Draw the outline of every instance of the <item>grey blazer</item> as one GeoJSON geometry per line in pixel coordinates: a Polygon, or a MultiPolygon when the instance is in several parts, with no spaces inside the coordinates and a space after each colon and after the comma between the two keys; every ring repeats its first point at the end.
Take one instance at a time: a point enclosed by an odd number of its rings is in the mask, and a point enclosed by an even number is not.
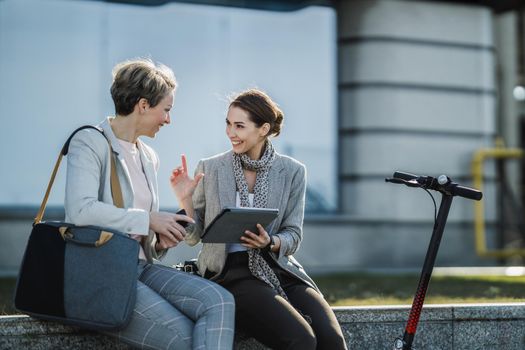
{"type": "MultiPolygon", "coordinates": [[[[270,252],[271,257],[283,268],[299,278],[309,285],[318,290],[314,282],[306,273],[303,268],[292,255],[299,247],[302,237],[306,184],[306,171],[305,166],[294,159],[277,153],[276,158],[269,172],[268,177],[269,181],[268,208],[278,208],[280,213],[268,229],[268,234],[278,236],[282,242],[278,253],[270,252]]],[[[199,161],[196,173],[204,172],[205,176],[199,183],[193,196],[196,224],[187,228],[186,242],[193,246],[200,242],[200,238],[205,228],[220,212],[225,206],[236,206],[236,187],[233,169],[233,155],[232,150],[224,153],[199,161]]],[[[208,271],[214,272],[212,280],[217,278],[222,271],[227,257],[226,244],[210,243],[203,243],[198,260],[199,271],[203,275],[208,271]]]]}
{"type": "MultiPolygon", "coordinates": [[[[106,138],[94,129],[86,129],[79,132],[73,137],[70,143],[67,159],[67,169],[65,203],[66,221],[77,225],[91,225],[111,228],[126,233],[144,234],[148,237],[143,244],[144,251],[148,260],[157,259],[162,255],[155,251],[156,236],[153,231],[149,231],[149,212],[133,208],[134,194],[128,169],[125,162],[120,145],[110,126],[110,117],[97,126],[102,128],[106,138]],[[117,173],[121,185],[124,204],[124,209],[113,206],[110,181],[110,168],[109,146],[107,139],[111,144],[116,160],[117,173]]],[[[157,172],[159,164],[156,153],[148,146],[139,140],[138,147],[146,178],[152,194],[152,206],[151,211],[159,211],[157,176],[157,172]]]]}

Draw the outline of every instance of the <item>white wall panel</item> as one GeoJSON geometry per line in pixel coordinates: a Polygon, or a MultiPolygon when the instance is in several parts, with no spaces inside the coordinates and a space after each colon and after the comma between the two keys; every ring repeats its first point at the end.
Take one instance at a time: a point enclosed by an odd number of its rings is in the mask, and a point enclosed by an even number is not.
{"type": "Polygon", "coordinates": [[[483,94],[458,94],[453,92],[395,88],[371,88],[342,89],[340,93],[341,99],[341,108],[340,113],[345,116],[341,124],[341,128],[349,128],[362,130],[371,129],[416,130],[425,131],[473,133],[490,135],[495,133],[495,96],[483,94]]]}
{"type": "Polygon", "coordinates": [[[492,51],[467,49],[455,47],[424,45],[417,45],[400,42],[365,42],[350,44],[341,44],[339,52],[340,67],[339,78],[339,83],[388,83],[417,84],[429,86],[480,89],[490,90],[494,88],[494,55],[492,51]]]}
{"type": "MultiPolygon", "coordinates": [[[[368,179],[364,178],[350,183],[344,183],[342,190],[344,211],[353,217],[371,220],[396,220],[399,224],[424,220],[433,221],[434,207],[430,197],[424,190],[388,183],[381,178],[374,178],[368,179]]],[[[447,222],[473,222],[473,216],[474,204],[472,200],[454,197],[447,222]]],[[[495,216],[497,199],[495,185],[488,182],[484,190],[485,218],[486,222],[494,222],[495,216]]],[[[432,192],[439,208],[441,194],[432,192]]],[[[468,187],[472,184],[461,182],[460,184],[468,187]]],[[[388,173],[387,177],[393,175],[388,173]]]]}
{"type": "Polygon", "coordinates": [[[462,44],[492,45],[492,16],[489,8],[450,3],[441,3],[436,1],[392,0],[350,0],[339,2],[339,15],[341,19],[338,23],[340,38],[351,37],[387,36],[422,40],[443,41],[462,44]]]}
{"type": "MultiPolygon", "coordinates": [[[[310,186],[326,199],[330,206],[335,206],[336,186],[336,67],[335,12],[328,7],[309,7],[299,11],[289,12],[258,11],[219,6],[172,3],[161,6],[138,6],[95,1],[47,0],[0,0],[0,119],[4,136],[0,141],[0,160],[10,171],[3,171],[0,192],[0,206],[35,205],[40,203],[53,166],[61,146],[70,132],[80,125],[98,122],[115,111],[109,93],[112,67],[120,61],[137,57],[150,57],[174,68],[179,84],[172,116],[172,125],[158,134],[155,139],[144,138],[159,154],[161,160],[159,172],[159,188],[162,206],[173,207],[177,205],[168,182],[170,171],[180,163],[180,153],[186,153],[192,172],[199,159],[227,150],[231,147],[225,134],[224,123],[229,94],[256,86],[268,92],[282,107],[285,117],[282,135],[274,141],[277,150],[297,157],[308,166],[310,186]]],[[[63,204],[65,165],[58,177],[50,201],[51,206],[63,204]]]]}
{"type": "Polygon", "coordinates": [[[489,146],[491,139],[458,137],[445,137],[441,135],[411,134],[382,133],[363,133],[345,136],[342,141],[342,151],[349,157],[343,157],[341,167],[341,175],[368,175],[385,173],[389,174],[396,170],[406,169],[404,170],[433,176],[444,173],[450,176],[461,176],[470,175],[470,166],[474,152],[480,148],[489,146]]]}

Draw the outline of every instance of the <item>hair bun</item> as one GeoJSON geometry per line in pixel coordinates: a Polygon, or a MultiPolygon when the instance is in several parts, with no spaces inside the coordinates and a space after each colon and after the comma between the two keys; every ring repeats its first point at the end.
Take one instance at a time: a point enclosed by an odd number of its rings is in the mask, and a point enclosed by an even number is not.
{"type": "Polygon", "coordinates": [[[277,136],[280,134],[284,117],[283,113],[279,110],[276,115],[275,121],[274,121],[272,129],[270,130],[270,134],[274,135],[272,136],[277,136]]]}

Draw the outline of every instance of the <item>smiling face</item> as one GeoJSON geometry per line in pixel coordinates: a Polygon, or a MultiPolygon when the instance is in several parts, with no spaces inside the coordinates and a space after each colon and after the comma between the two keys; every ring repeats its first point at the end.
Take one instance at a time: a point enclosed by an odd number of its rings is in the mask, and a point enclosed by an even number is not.
{"type": "Polygon", "coordinates": [[[246,153],[251,159],[259,159],[269,130],[269,124],[266,123],[259,127],[252,121],[250,119],[249,113],[238,107],[233,106],[229,108],[226,120],[226,133],[231,142],[233,151],[238,154],[246,153]]]}
{"type": "Polygon", "coordinates": [[[141,134],[153,138],[160,129],[160,128],[166,124],[170,124],[170,111],[173,106],[174,100],[174,93],[172,92],[160,100],[160,102],[152,108],[147,101],[143,101],[139,102],[139,107],[143,114],[140,119],[139,129],[141,130],[141,134]]]}

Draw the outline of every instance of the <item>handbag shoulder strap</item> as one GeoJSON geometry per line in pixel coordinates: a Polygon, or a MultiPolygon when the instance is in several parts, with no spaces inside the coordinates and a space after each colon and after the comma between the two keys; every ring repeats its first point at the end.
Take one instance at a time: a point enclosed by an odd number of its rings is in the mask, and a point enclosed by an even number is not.
{"type": "Polygon", "coordinates": [[[101,133],[105,137],[108,142],[109,148],[109,154],[111,161],[111,191],[114,205],[120,208],[123,208],[123,197],[119,179],[116,170],[116,164],[111,145],[102,130],[97,127],[89,125],[85,125],[73,131],[64,144],[57,160],[47,187],[47,189],[39,210],[33,224],[34,225],[41,222],[44,214],[50,192],[63,157],[68,154],[69,146],[71,140],[77,132],[86,129],[94,129],[101,133]]]}

